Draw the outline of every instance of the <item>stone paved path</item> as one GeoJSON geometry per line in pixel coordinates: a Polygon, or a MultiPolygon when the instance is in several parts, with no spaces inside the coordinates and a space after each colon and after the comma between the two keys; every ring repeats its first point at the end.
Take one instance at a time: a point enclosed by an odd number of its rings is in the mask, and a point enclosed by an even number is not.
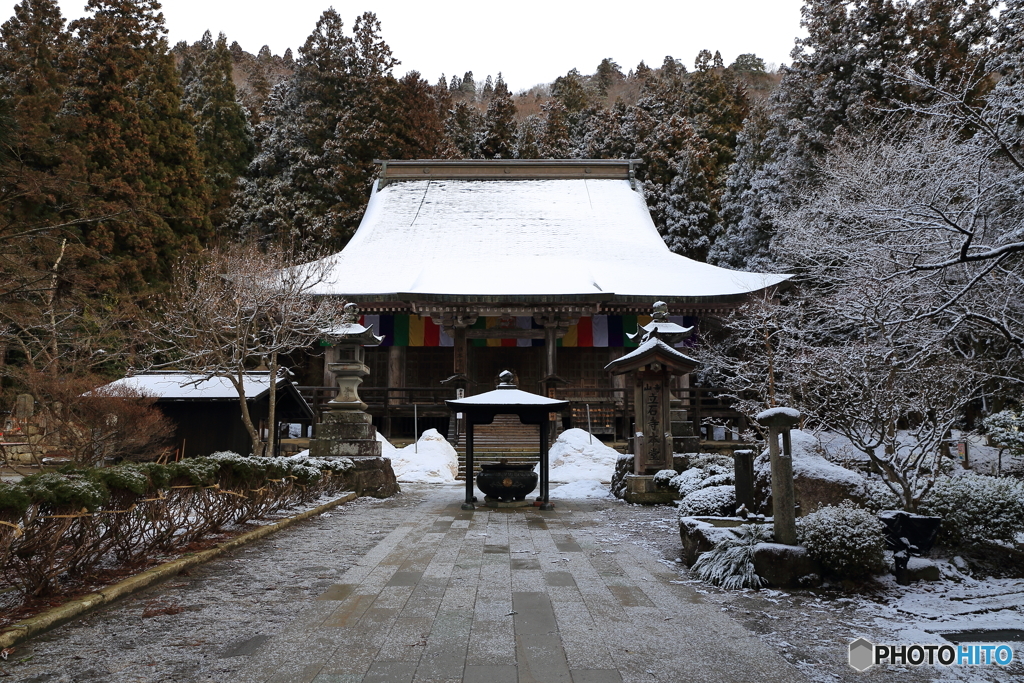
{"type": "Polygon", "coordinates": [[[406,519],[302,613],[286,631],[268,640],[237,680],[277,683],[399,683],[463,681],[469,683],[609,683],[645,681],[799,681],[803,675],[742,627],[686,586],[670,583],[677,575],[642,548],[626,544],[609,551],[595,535],[592,514],[602,504],[568,503],[549,513],[534,509],[461,511],[453,488],[434,489],[418,507],[407,511],[406,519]]]}
{"type": "Polygon", "coordinates": [[[0,666],[0,676],[25,683],[95,681],[217,681],[273,683],[376,683],[380,682],[559,683],[769,681],[805,681],[802,673],[727,614],[688,585],[673,583],[678,573],[638,544],[610,542],[599,510],[620,503],[599,501],[560,502],[556,510],[460,511],[460,487],[405,486],[406,492],[389,501],[356,501],[324,518],[305,523],[198,569],[180,579],[43,636],[16,653],[21,662],[0,666]]]}

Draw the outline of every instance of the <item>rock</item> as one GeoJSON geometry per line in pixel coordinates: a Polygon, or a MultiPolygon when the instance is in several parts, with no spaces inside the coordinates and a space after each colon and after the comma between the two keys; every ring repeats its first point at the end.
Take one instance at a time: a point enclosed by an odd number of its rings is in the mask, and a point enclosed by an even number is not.
{"type": "Polygon", "coordinates": [[[342,475],[348,488],[360,496],[368,496],[378,498],[386,498],[398,493],[400,489],[389,458],[379,457],[368,457],[364,458],[352,458],[353,467],[345,471],[342,475]]]}
{"type": "Polygon", "coordinates": [[[808,553],[807,549],[801,546],[794,546],[775,543],[759,543],[754,550],[754,565],[756,573],[767,582],[768,586],[780,588],[804,588],[821,586],[822,568],[808,553]]]}
{"type": "Polygon", "coordinates": [[[958,555],[952,558],[951,563],[956,570],[962,574],[968,576],[972,573],[969,565],[964,558],[958,555]]]}
{"type": "MultiPolygon", "coordinates": [[[[803,515],[829,505],[837,505],[844,500],[850,500],[862,505],[868,497],[864,480],[859,474],[828,461],[821,455],[823,451],[816,437],[800,430],[791,430],[795,501],[803,515]]],[[[766,448],[754,461],[754,502],[757,510],[766,514],[772,513],[770,457],[766,448]]]]}
{"type": "Polygon", "coordinates": [[[939,566],[932,561],[924,558],[914,557],[910,557],[906,569],[896,571],[897,582],[902,585],[906,585],[913,582],[920,581],[929,581],[927,582],[939,581],[941,577],[941,572],[939,566]]]}
{"type": "Polygon", "coordinates": [[[680,533],[683,549],[682,560],[687,566],[691,566],[701,554],[712,549],[716,543],[729,538],[738,536],[737,529],[744,521],[736,518],[704,517],[684,517],[679,518],[680,533]]]}

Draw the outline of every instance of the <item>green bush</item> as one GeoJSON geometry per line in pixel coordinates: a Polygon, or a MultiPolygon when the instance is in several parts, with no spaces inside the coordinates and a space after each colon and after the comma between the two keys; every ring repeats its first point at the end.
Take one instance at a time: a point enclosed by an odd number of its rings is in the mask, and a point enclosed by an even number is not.
{"type": "Polygon", "coordinates": [[[847,500],[837,506],[826,506],[797,520],[798,535],[801,544],[807,548],[809,555],[818,561],[826,571],[841,578],[861,578],[884,571],[886,567],[885,554],[884,526],[872,512],[855,506],[847,500]]]}
{"type": "Polygon", "coordinates": [[[966,474],[939,480],[922,501],[920,508],[923,513],[942,517],[941,538],[944,543],[951,545],[966,545],[985,540],[991,540],[1012,542],[1016,534],[1024,528],[1024,483],[1011,478],[966,474]]]}

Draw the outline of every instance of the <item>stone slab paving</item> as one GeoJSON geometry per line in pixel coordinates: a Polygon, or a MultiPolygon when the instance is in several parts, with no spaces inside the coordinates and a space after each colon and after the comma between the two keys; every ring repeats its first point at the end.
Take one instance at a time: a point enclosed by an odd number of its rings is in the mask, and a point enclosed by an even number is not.
{"type": "Polygon", "coordinates": [[[263,642],[234,680],[267,683],[407,683],[460,681],[486,683],[626,683],[660,681],[801,681],[803,674],[688,586],[671,583],[678,575],[642,548],[630,545],[610,552],[601,543],[591,517],[602,504],[566,502],[551,512],[529,509],[461,511],[453,488],[433,488],[400,524],[317,598],[319,604],[283,632],[263,642]]]}
{"type": "Polygon", "coordinates": [[[609,542],[600,511],[617,502],[563,502],[552,513],[530,509],[461,511],[459,486],[405,486],[405,492],[387,501],[360,500],[196,569],[191,574],[55,630],[19,649],[10,663],[0,665],[0,679],[28,683],[94,681],[221,681],[263,683],[477,682],[482,683],[624,683],[660,681],[805,681],[801,672],[694,588],[677,582],[678,573],[642,546],[609,542]]]}

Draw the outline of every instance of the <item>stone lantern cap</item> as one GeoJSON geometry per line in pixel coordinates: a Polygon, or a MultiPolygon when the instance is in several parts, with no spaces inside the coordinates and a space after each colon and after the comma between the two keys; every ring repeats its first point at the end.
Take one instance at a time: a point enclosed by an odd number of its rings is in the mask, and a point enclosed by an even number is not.
{"type": "Polygon", "coordinates": [[[358,322],[360,312],[357,304],[349,303],[344,306],[344,312],[341,322],[337,325],[323,331],[325,341],[333,345],[342,342],[356,342],[365,346],[378,346],[384,340],[384,336],[376,336],[373,332],[372,327],[366,327],[358,322]]]}
{"type": "Polygon", "coordinates": [[[636,333],[628,333],[627,336],[631,341],[638,338],[642,341],[646,341],[652,338],[658,338],[670,345],[676,344],[692,335],[693,327],[684,327],[669,321],[667,303],[658,301],[653,304],[652,321],[646,325],[638,327],[636,333]]]}
{"type": "Polygon", "coordinates": [[[693,371],[697,365],[697,361],[673,348],[657,337],[652,337],[644,342],[635,350],[609,363],[604,368],[614,374],[623,374],[655,363],[659,364],[674,374],[686,374],[693,371]]]}
{"type": "Polygon", "coordinates": [[[569,406],[569,401],[555,399],[519,390],[512,381],[513,377],[512,373],[505,371],[498,376],[501,381],[496,389],[485,393],[465,398],[445,401],[447,405],[454,409],[479,408],[542,408],[551,412],[557,412],[569,406]]]}
{"type": "Polygon", "coordinates": [[[777,407],[763,411],[756,416],[756,420],[763,426],[770,427],[775,427],[781,429],[791,429],[796,427],[799,423],[801,415],[799,411],[793,408],[781,407],[777,407]]]}

